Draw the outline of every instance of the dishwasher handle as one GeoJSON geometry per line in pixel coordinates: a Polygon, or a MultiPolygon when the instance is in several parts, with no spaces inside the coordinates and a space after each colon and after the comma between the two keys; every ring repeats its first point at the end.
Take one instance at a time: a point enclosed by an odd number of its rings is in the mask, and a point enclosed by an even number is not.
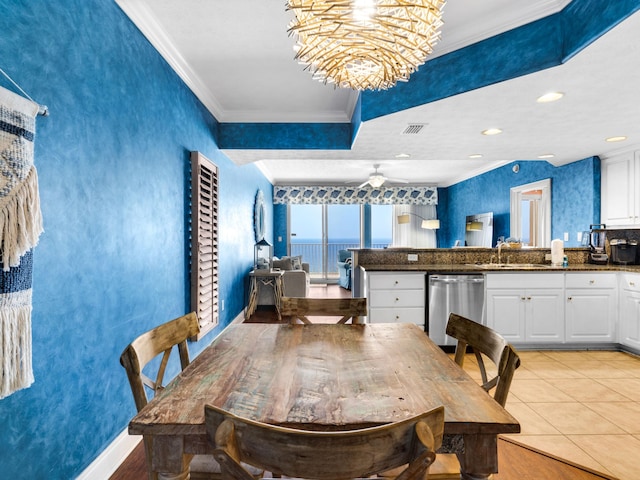
{"type": "Polygon", "coordinates": [[[448,283],[452,284],[457,283],[484,283],[484,276],[479,276],[455,277],[447,277],[429,276],[430,282],[439,283],[448,283]]]}

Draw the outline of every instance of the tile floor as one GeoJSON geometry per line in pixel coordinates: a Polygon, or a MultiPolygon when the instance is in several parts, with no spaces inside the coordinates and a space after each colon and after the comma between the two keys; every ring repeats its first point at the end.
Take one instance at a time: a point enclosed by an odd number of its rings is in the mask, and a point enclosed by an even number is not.
{"type": "MultiPolygon", "coordinates": [[[[624,480],[637,480],[640,470],[640,357],[620,352],[600,351],[519,351],[522,363],[516,372],[507,403],[507,410],[521,422],[521,433],[513,436],[515,440],[569,461],[624,480]]],[[[468,356],[464,367],[473,376],[479,378],[474,357],[468,356]]]]}

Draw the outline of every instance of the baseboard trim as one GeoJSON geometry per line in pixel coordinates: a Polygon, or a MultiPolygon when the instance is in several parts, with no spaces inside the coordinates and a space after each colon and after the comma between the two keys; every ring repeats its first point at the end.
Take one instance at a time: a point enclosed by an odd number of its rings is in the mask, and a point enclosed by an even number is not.
{"type": "Polygon", "coordinates": [[[111,444],[107,446],[93,462],[78,476],[76,480],[108,480],[110,477],[131,453],[134,449],[142,440],[142,436],[136,435],[129,435],[125,428],[111,444]]]}

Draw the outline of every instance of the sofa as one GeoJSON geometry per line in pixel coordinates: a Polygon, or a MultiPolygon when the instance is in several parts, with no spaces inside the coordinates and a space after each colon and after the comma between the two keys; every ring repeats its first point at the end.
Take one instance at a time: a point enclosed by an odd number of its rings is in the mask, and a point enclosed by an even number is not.
{"type": "Polygon", "coordinates": [[[352,265],[351,252],[347,250],[338,250],[338,261],[337,263],[339,276],[338,280],[338,284],[342,287],[348,290],[351,290],[351,281],[352,265]]]}
{"type": "MultiPolygon", "coordinates": [[[[309,268],[309,264],[302,261],[301,256],[291,257],[286,256],[281,258],[274,257],[272,261],[272,269],[279,269],[284,271],[283,280],[283,295],[289,297],[305,297],[309,296],[310,281],[309,268]]],[[[259,288],[258,292],[258,305],[275,305],[274,293],[272,288],[259,288]]]]}

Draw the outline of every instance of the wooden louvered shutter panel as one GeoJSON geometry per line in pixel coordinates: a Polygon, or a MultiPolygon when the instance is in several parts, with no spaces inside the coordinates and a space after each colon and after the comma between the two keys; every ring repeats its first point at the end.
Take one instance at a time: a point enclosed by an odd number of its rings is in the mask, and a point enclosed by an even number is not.
{"type": "Polygon", "coordinates": [[[218,307],[219,299],[218,276],[218,168],[199,152],[191,152],[192,183],[191,188],[191,309],[196,312],[199,319],[201,331],[195,340],[199,339],[218,324],[218,307]]]}

